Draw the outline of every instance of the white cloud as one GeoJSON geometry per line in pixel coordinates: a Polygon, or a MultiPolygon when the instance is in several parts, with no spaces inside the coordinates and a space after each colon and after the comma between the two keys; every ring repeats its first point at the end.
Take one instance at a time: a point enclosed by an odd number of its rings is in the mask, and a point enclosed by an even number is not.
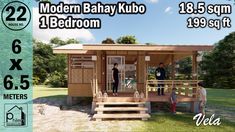
{"type": "Polygon", "coordinates": [[[167,7],[165,10],[166,13],[170,12],[172,9],[171,7],[167,7]]]}
{"type": "Polygon", "coordinates": [[[172,14],[173,13],[172,9],[173,8],[169,6],[169,8],[168,6],[165,10],[165,13],[172,14]]]}
{"type": "MultiPolygon", "coordinates": [[[[75,38],[81,41],[86,42],[93,42],[95,39],[93,35],[89,30],[85,29],[39,29],[39,19],[41,15],[39,14],[38,7],[34,7],[36,8],[33,8],[33,37],[36,39],[46,43],[50,41],[51,38],[55,37],[59,37],[64,40],[71,38],[75,38]]],[[[55,15],[58,17],[63,18],[67,17],[64,15],[55,15]]],[[[50,15],[44,15],[47,17],[50,15]]]]}
{"type": "Polygon", "coordinates": [[[160,1],[158,0],[147,0],[151,3],[158,3],[160,1]]]}
{"type": "Polygon", "coordinates": [[[63,0],[64,3],[68,4],[75,3],[77,1],[75,0],[63,0]]]}

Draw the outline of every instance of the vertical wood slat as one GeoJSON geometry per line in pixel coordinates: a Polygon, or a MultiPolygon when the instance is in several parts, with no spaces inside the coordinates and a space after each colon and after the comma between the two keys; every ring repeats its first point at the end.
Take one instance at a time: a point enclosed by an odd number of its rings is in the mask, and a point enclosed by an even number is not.
{"type": "Polygon", "coordinates": [[[175,78],[175,57],[173,53],[171,56],[171,66],[172,64],[171,69],[171,79],[174,80],[175,78]]]}
{"type": "MultiPolygon", "coordinates": [[[[177,88],[178,92],[176,92],[180,95],[183,95],[190,96],[191,94],[197,98],[197,90],[195,91],[191,90],[193,91],[191,92],[190,88],[195,89],[197,89],[197,86],[198,80],[165,80],[164,82],[166,90],[167,90],[167,92],[171,93],[172,91],[173,83],[176,88],[177,88]]],[[[154,90],[158,87],[154,86],[148,86],[154,84],[158,84],[158,80],[147,80],[146,83],[146,90],[148,89],[150,91],[156,91],[154,90]]],[[[146,94],[147,96],[147,93],[146,94]]]]}
{"type": "MultiPolygon", "coordinates": [[[[192,60],[192,71],[193,75],[196,74],[197,74],[197,58],[196,60],[197,56],[197,51],[195,51],[194,53],[193,51],[192,60]]],[[[193,88],[192,91],[194,93],[198,92],[197,91],[197,88],[193,88]]],[[[193,76],[193,79],[197,79],[198,75],[197,76],[193,76]]],[[[193,97],[195,98],[198,96],[195,94],[193,94],[193,97]]]]}
{"type": "Polygon", "coordinates": [[[102,71],[101,66],[102,68],[101,64],[102,58],[100,50],[98,53],[97,51],[97,56],[96,65],[96,69],[95,67],[96,71],[96,76],[98,80],[98,84],[99,83],[103,82],[101,81],[102,79],[102,71]]]}
{"type": "Polygon", "coordinates": [[[188,96],[189,92],[189,87],[187,86],[185,86],[185,95],[188,96]]]}
{"type": "Polygon", "coordinates": [[[71,59],[70,57],[72,56],[68,55],[67,56],[67,62],[68,74],[67,73],[68,77],[68,83],[71,83],[71,66],[70,68],[71,64],[70,58],[71,59]]]}
{"type": "Polygon", "coordinates": [[[83,83],[89,83],[89,81],[92,77],[93,79],[93,69],[83,69],[83,78],[82,76],[83,80],[83,83]]]}
{"type": "Polygon", "coordinates": [[[95,89],[96,93],[97,94],[99,93],[97,92],[101,89],[98,88],[98,82],[96,78],[95,80],[95,87],[96,91],[95,89]]]}
{"type": "Polygon", "coordinates": [[[146,89],[146,99],[148,99],[148,90],[149,92],[148,85],[148,81],[146,81],[146,87],[145,85],[146,89]]]}
{"type": "Polygon", "coordinates": [[[71,69],[71,83],[82,83],[83,81],[82,82],[83,69],[71,69]]]}
{"type": "Polygon", "coordinates": [[[181,87],[178,87],[178,95],[181,95],[181,87]]]}

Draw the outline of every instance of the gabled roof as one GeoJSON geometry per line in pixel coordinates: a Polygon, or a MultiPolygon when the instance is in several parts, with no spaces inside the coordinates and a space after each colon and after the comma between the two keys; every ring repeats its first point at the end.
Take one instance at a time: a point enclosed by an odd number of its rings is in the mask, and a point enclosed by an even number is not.
{"type": "Polygon", "coordinates": [[[209,51],[213,49],[213,45],[156,45],[136,44],[70,44],[62,46],[54,48],[53,47],[53,52],[55,53],[72,54],[81,53],[85,53],[88,51],[92,51],[107,50],[112,51],[110,50],[121,51],[209,51]]]}

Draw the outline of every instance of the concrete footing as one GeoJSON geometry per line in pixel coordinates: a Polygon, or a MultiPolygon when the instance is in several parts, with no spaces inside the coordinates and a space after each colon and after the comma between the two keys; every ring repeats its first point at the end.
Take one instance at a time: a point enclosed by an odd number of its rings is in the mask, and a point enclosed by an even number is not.
{"type": "Polygon", "coordinates": [[[151,102],[146,102],[146,104],[145,104],[148,109],[148,112],[150,115],[151,111],[151,102]]]}
{"type": "Polygon", "coordinates": [[[196,102],[191,102],[190,104],[191,112],[194,113],[199,113],[199,102],[198,101],[196,102]]]}
{"type": "Polygon", "coordinates": [[[95,113],[96,103],[97,102],[92,101],[92,103],[91,114],[94,114],[95,113]]]}

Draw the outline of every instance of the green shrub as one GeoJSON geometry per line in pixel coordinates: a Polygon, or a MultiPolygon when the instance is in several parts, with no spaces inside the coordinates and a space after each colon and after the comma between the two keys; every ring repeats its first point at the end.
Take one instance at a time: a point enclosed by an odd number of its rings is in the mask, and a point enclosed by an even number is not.
{"type": "Polygon", "coordinates": [[[52,87],[66,87],[67,85],[67,78],[66,74],[59,72],[56,71],[50,74],[45,82],[45,85],[50,85],[52,87]]]}
{"type": "Polygon", "coordinates": [[[33,85],[39,85],[40,79],[39,77],[35,76],[33,78],[33,85]]]}

